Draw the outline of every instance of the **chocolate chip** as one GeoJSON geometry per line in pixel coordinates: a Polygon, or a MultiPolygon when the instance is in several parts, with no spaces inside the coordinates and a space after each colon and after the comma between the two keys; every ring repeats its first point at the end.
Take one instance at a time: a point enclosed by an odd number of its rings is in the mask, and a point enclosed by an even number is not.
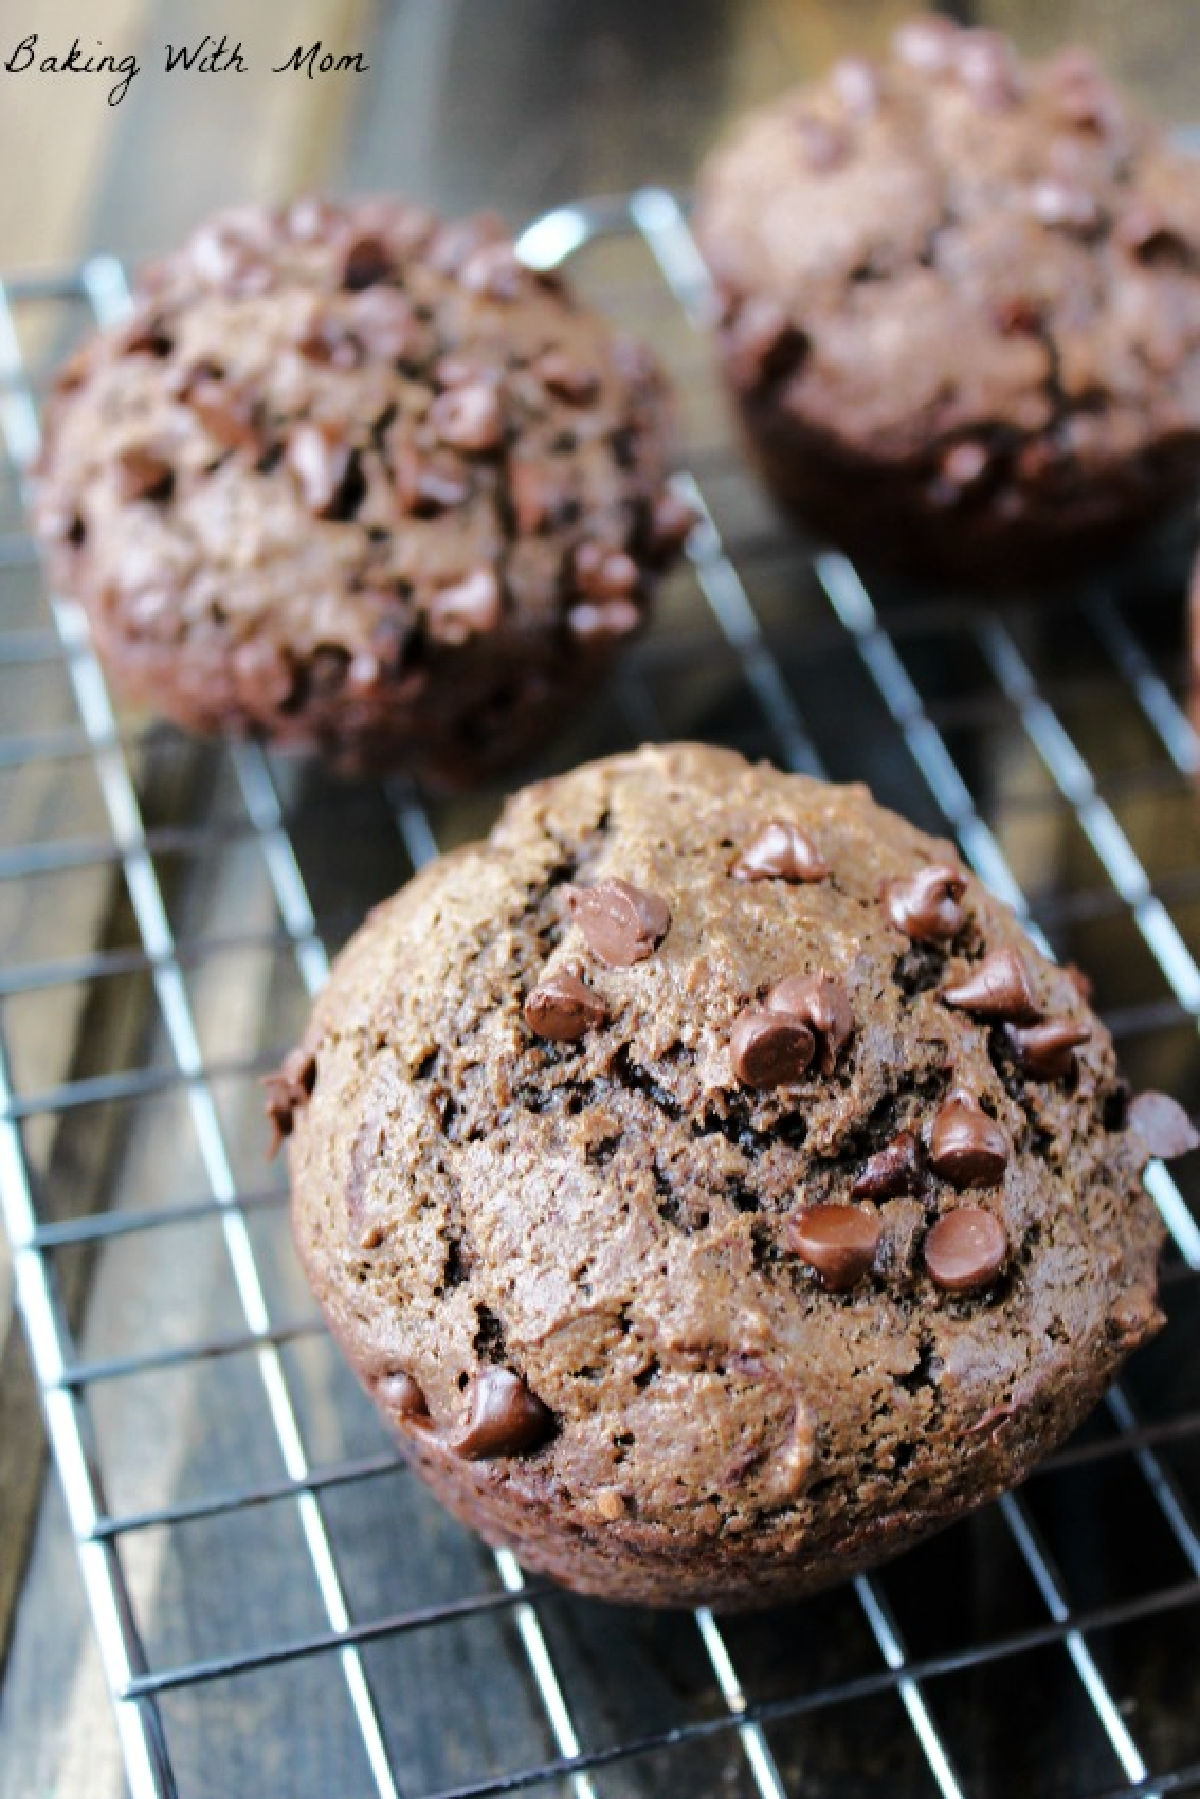
{"type": "Polygon", "coordinates": [[[727,332],[728,370],[735,384],[748,389],[782,378],[793,370],[808,352],[809,340],[776,302],[766,297],[752,297],[739,307],[727,332]]]}
{"type": "Polygon", "coordinates": [[[796,1020],[808,1026],[817,1037],[822,1071],[826,1076],[833,1072],[840,1054],[853,1032],[853,1013],[844,985],[835,977],[817,974],[787,977],[768,992],[764,1003],[768,1011],[796,1020]]]}
{"type": "Polygon", "coordinates": [[[1007,1242],[1003,1226],[993,1214],[978,1207],[959,1207],[943,1215],[929,1232],[924,1249],[926,1265],[935,1284],[949,1292],[973,1292],[991,1283],[1002,1269],[1007,1255],[1007,1242]]]}
{"type": "Polygon", "coordinates": [[[309,361],[346,370],[357,368],[363,359],[363,346],[357,337],[349,331],[343,321],[318,317],[310,320],[297,344],[300,353],[309,361]]]}
{"type": "Polygon", "coordinates": [[[385,280],[393,271],[393,259],[386,241],[374,234],[363,234],[352,240],[347,249],[343,263],[342,284],[347,289],[358,291],[385,280]]]}
{"type": "Polygon", "coordinates": [[[1149,1090],[1135,1097],[1129,1107],[1128,1128],[1142,1140],[1153,1157],[1172,1159],[1200,1147],[1200,1137],[1184,1109],[1171,1096],[1149,1090]]]}
{"type": "Polygon", "coordinates": [[[1010,1025],[1006,1027],[1006,1036],[1018,1065],[1026,1075],[1038,1080],[1057,1080],[1069,1077],[1075,1068],[1075,1048],[1088,1040],[1091,1034],[1088,1027],[1067,1019],[1056,1019],[1025,1028],[1010,1025]]]}
{"type": "Polygon", "coordinates": [[[1140,197],[1129,202],[1116,224],[1113,234],[1119,244],[1146,265],[1173,265],[1187,268],[1195,257],[1195,252],[1183,236],[1167,222],[1160,209],[1140,197]]]}
{"type": "Polygon", "coordinates": [[[603,1000],[576,975],[567,971],[559,971],[549,976],[528,994],[524,1006],[524,1016],[531,1030],[540,1037],[554,1041],[577,1041],[589,1029],[602,1025],[608,1015],[603,1000]]]}
{"type": "Polygon", "coordinates": [[[517,1455],[536,1449],[548,1440],[554,1429],[554,1416],[520,1376],[503,1367],[488,1367],[477,1373],[473,1380],[471,1408],[467,1428],[452,1444],[459,1455],[470,1461],[517,1455]]]}
{"type": "Polygon", "coordinates": [[[411,304],[404,294],[389,286],[377,286],[357,294],[348,308],[348,315],[355,333],[370,354],[382,360],[395,362],[413,353],[420,338],[420,329],[411,304]]]}
{"type": "Polygon", "coordinates": [[[432,517],[465,501],[470,495],[470,481],[465,469],[450,458],[433,453],[424,455],[410,441],[392,443],[391,451],[394,487],[402,511],[417,517],[432,517]]]}
{"type": "Polygon", "coordinates": [[[966,890],[966,879],[961,869],[951,864],[935,864],[920,869],[910,876],[886,882],[882,890],[883,903],[893,925],[914,941],[940,941],[952,939],[965,923],[965,914],[960,902],[966,890]]]}
{"type": "Polygon", "coordinates": [[[428,604],[429,633],[436,642],[449,645],[461,645],[473,637],[494,630],[502,618],[502,600],[497,574],[489,567],[482,567],[472,571],[460,581],[440,589],[433,594],[428,604]]]}
{"type": "Polygon", "coordinates": [[[296,1047],[284,1060],[279,1069],[264,1078],[262,1084],[266,1093],[266,1112],[273,1129],[273,1140],[268,1154],[274,1156],[285,1138],[291,1136],[295,1113],[307,1103],[315,1088],[316,1072],[316,1056],[302,1047],[296,1047]]]}
{"type": "Polygon", "coordinates": [[[429,413],[430,423],[440,440],[451,447],[470,452],[485,452],[495,448],[502,440],[504,433],[504,415],[495,383],[480,379],[450,388],[435,399],[429,413]]]}
{"type": "Polygon", "coordinates": [[[882,1229],[881,1221],[873,1215],[846,1204],[817,1204],[805,1208],[789,1218],[785,1227],[785,1245],[815,1269],[824,1288],[835,1293],[850,1289],[871,1270],[882,1229]]]}
{"type": "Polygon", "coordinates": [[[169,499],[174,483],[174,472],[169,462],[148,448],[132,446],[120,452],[115,461],[116,488],[119,500],[124,504],[144,500],[163,502],[169,499]]]}
{"type": "Polygon", "coordinates": [[[605,880],[589,887],[567,886],[563,891],[572,918],[578,923],[591,950],[608,966],[629,966],[650,956],[666,935],[671,921],[670,907],[661,897],[618,878],[605,880]]]}
{"type": "Polygon", "coordinates": [[[127,355],[146,355],[163,360],[172,353],[174,342],[166,330],[164,319],[140,309],[114,340],[121,353],[127,355]]]}
{"type": "Polygon", "coordinates": [[[535,372],[548,391],[571,404],[586,405],[597,397],[600,386],[599,378],[595,371],[580,364],[562,350],[551,350],[543,354],[534,365],[535,372]]]}
{"type": "Polygon", "coordinates": [[[521,290],[522,267],[510,243],[503,241],[488,244],[469,255],[458,270],[458,278],[470,291],[488,298],[507,301],[516,299],[521,290]]]}
{"type": "Polygon", "coordinates": [[[378,1405],[394,1418],[402,1420],[427,1420],[429,1416],[427,1401],[419,1383],[406,1372],[395,1370],[377,1377],[371,1384],[372,1395],[378,1405]]]}
{"type": "Polygon", "coordinates": [[[925,74],[940,74],[954,66],[960,30],[951,20],[933,15],[916,17],[902,24],[893,35],[892,48],[897,59],[911,68],[925,74]]]}
{"type": "Polygon", "coordinates": [[[941,997],[946,1005],[983,1017],[1007,1020],[1019,1023],[1031,1023],[1040,1016],[1040,1008],[1036,1000],[1029,971],[1018,950],[1005,948],[988,954],[965,979],[942,990],[941,997]]]}
{"type": "Polygon", "coordinates": [[[751,882],[778,879],[791,883],[815,883],[829,876],[829,867],[810,838],[796,826],[782,821],[771,821],[760,828],[743,850],[730,871],[735,879],[751,882]]]}
{"type": "Polygon", "coordinates": [[[578,545],[574,559],[575,578],[581,592],[593,599],[627,598],[639,591],[640,573],[636,563],[625,551],[609,549],[592,541],[578,545]]]}
{"type": "Polygon", "coordinates": [[[960,1189],[993,1186],[1002,1180],[1010,1152],[1009,1138],[998,1122],[987,1115],[974,1097],[958,1089],[951,1093],[934,1118],[930,1134],[929,1159],[935,1171],[960,1189]]]}
{"type": "Polygon", "coordinates": [[[348,441],[332,428],[311,423],[297,425],[287,444],[287,462],[297,477],[305,504],[316,516],[329,517],[336,511],[342,486],[349,472],[351,451],[348,441]]]}
{"type": "Polygon", "coordinates": [[[878,1200],[913,1194],[917,1191],[919,1176],[917,1140],[913,1132],[905,1130],[899,1133],[889,1144],[867,1159],[854,1182],[851,1191],[853,1197],[878,1200]]]}
{"type": "Polygon", "coordinates": [[[850,115],[857,118],[867,117],[875,111],[878,105],[881,91],[879,73],[875,65],[866,58],[853,56],[841,59],[834,67],[831,74],[831,82],[842,104],[850,115]]]}
{"type": "Polygon", "coordinates": [[[585,642],[590,642],[625,636],[636,630],[642,621],[641,612],[632,601],[624,598],[600,602],[584,602],[570,608],[567,614],[567,626],[574,636],[585,642]]]}
{"type": "Polygon", "coordinates": [[[735,1019],[729,1041],[734,1076],[745,1085],[764,1088],[790,1083],[801,1079],[813,1060],[817,1047],[815,1033],[803,1020],[770,1011],[764,1007],[750,1007],[735,1019]]]}
{"type": "Polygon", "coordinates": [[[1029,203],[1034,216],[1046,227],[1085,234],[1095,231],[1100,221],[1100,209],[1094,197],[1081,187],[1047,176],[1036,182],[1030,191],[1029,203]]]}
{"type": "Polygon", "coordinates": [[[996,299],[992,305],[991,314],[999,331],[1005,335],[1032,334],[1037,332],[1041,325],[1041,311],[1036,301],[1028,295],[1014,294],[996,299]]]}

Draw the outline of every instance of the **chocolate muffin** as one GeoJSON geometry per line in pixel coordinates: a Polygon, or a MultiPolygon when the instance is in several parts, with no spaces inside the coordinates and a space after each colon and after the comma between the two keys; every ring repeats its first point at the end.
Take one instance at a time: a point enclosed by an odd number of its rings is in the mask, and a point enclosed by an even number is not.
{"type": "Polygon", "coordinates": [[[58,582],[85,603],[103,660],[126,692],[198,732],[249,732],[279,744],[318,748],[346,770],[404,767],[443,785],[470,782],[539,745],[573,697],[591,691],[619,645],[643,620],[653,574],[672,558],[691,520],[665,488],[666,390],[646,350],[613,334],[554,277],[523,269],[499,223],[486,216],[451,225],[392,199],[301,203],[278,212],[249,207],[219,215],[142,278],[131,318],[91,339],[64,369],[48,409],[35,512],[58,582]]]}
{"type": "Polygon", "coordinates": [[[903,25],[881,65],[856,57],[743,121],[702,170],[696,229],[720,296],[719,356],[753,449],[774,494],[822,533],[872,562],[989,583],[1062,573],[1115,548],[1193,493],[1200,470],[1200,169],[1136,114],[1084,50],[1069,48],[1043,64],[1024,65],[1003,37],[930,16],[903,25]]]}
{"type": "Polygon", "coordinates": [[[1159,1218],[1139,1179],[1147,1157],[1200,1142],[1180,1108],[1161,1095],[1131,1100],[1077,976],[1046,961],[952,851],[873,803],[867,791],[779,773],[717,748],[669,745],[599,762],[516,795],[488,840],[445,856],[374,913],[339,960],[302,1044],[272,1082],[271,1116],[289,1142],[296,1240],[328,1324],[407,1455],[445,1503],[486,1537],[579,1591],[658,1605],[762,1605],[843,1579],[1005,1489],[1077,1424],[1129,1351],[1155,1332],[1159,1218]]]}

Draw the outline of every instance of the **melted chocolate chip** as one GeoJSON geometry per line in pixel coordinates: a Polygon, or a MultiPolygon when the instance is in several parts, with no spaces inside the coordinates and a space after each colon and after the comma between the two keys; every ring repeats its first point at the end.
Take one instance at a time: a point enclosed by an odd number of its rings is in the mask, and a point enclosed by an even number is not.
{"type": "Polygon", "coordinates": [[[757,296],[746,301],[738,310],[728,332],[728,367],[731,378],[739,387],[752,388],[765,382],[780,379],[791,371],[807,353],[810,341],[776,302],[764,296],[757,296]]]}
{"type": "Polygon", "coordinates": [[[893,925],[914,941],[939,941],[952,939],[963,926],[965,914],[960,902],[966,889],[966,879],[961,869],[949,864],[938,864],[920,868],[912,876],[885,882],[882,893],[883,904],[893,925]]]}
{"type": "Polygon", "coordinates": [[[161,456],[145,447],[131,446],[120,453],[115,462],[116,486],[119,500],[124,504],[144,500],[162,502],[169,498],[174,484],[174,472],[170,464],[161,456]]]}
{"type": "Polygon", "coordinates": [[[230,388],[218,378],[199,375],[185,388],[183,399],[200,421],[208,435],[223,449],[259,449],[259,437],[254,424],[253,405],[247,397],[230,388]]]}
{"type": "Polygon", "coordinates": [[[1003,1226],[993,1214],[977,1207],[959,1207],[942,1216],[929,1232],[924,1249],[926,1265],[935,1284],[949,1292],[973,1292],[991,1283],[1002,1269],[1007,1255],[1007,1242],[1003,1226]]]}
{"type": "Polygon", "coordinates": [[[277,1071],[265,1077],[262,1083],[266,1093],[266,1114],[274,1132],[269,1154],[275,1156],[284,1139],[292,1134],[295,1113],[307,1103],[315,1088],[316,1060],[314,1055],[300,1046],[289,1053],[277,1071]]]}
{"type": "Polygon", "coordinates": [[[818,1204],[805,1208],[788,1219],[785,1231],[785,1245],[815,1269],[824,1288],[836,1292],[849,1290],[871,1270],[882,1229],[881,1222],[876,1216],[846,1204],[818,1204]]]}
{"type": "Polygon", "coordinates": [[[578,923],[591,950],[608,966],[629,966],[650,956],[666,935],[671,921],[670,907],[661,897],[620,879],[609,879],[588,887],[568,886],[564,890],[567,905],[572,917],[578,923]]]}
{"type": "Polygon", "coordinates": [[[395,1370],[377,1377],[371,1384],[372,1396],[380,1407],[392,1417],[401,1420],[427,1420],[429,1416],[427,1402],[419,1383],[406,1372],[395,1370]]]}
{"type": "Polygon", "coordinates": [[[316,516],[329,517],[336,511],[340,493],[350,467],[351,448],[344,438],[330,429],[306,422],[295,429],[287,444],[287,460],[298,480],[305,504],[316,516]]]}
{"type": "Polygon", "coordinates": [[[858,1174],[851,1189],[853,1197],[878,1200],[916,1193],[919,1180],[917,1140],[912,1131],[901,1132],[887,1145],[868,1159],[858,1174]]]}
{"type": "Polygon", "coordinates": [[[817,1049],[814,1031],[802,1020],[772,1012],[763,1007],[751,1007],[739,1015],[732,1028],[729,1041],[733,1071],[737,1079],[747,1085],[763,1088],[785,1084],[799,1080],[811,1064],[817,1049]]]}
{"type": "Polygon", "coordinates": [[[342,283],[347,289],[358,291],[384,280],[392,273],[393,263],[387,244],[376,234],[364,234],[354,239],[348,247],[343,264],[342,283]]]}
{"type": "Polygon", "coordinates": [[[787,977],[768,992],[764,1004],[768,1011],[797,1020],[809,1027],[818,1038],[821,1071],[828,1076],[833,1072],[840,1054],[853,1032],[854,1022],[849,998],[841,981],[835,977],[819,974],[787,977]]]}
{"type": "Polygon", "coordinates": [[[965,979],[942,990],[941,997],[946,1005],[983,1017],[1026,1023],[1034,1022],[1040,1015],[1029,971],[1021,955],[1015,949],[1004,949],[990,953],[976,965],[965,979]]]}
{"type": "Polygon", "coordinates": [[[1128,1128],[1142,1140],[1152,1156],[1171,1160],[1200,1147],[1200,1136],[1184,1109],[1171,1097],[1162,1093],[1151,1091],[1137,1095],[1129,1107],[1128,1128]]]}
{"type": "Polygon", "coordinates": [[[934,1118],[930,1134],[929,1159],[935,1171],[960,1189],[993,1186],[1002,1180],[1010,1152],[1009,1138],[998,1122],[988,1116],[973,1096],[959,1090],[951,1093],[934,1118]]]}
{"type": "Polygon", "coordinates": [[[524,1006],[524,1016],[531,1030],[540,1037],[555,1041],[575,1041],[582,1037],[588,1029],[604,1024],[607,1014],[603,1000],[576,975],[567,971],[559,971],[549,976],[528,994],[524,1006]]]}
{"type": "Polygon", "coordinates": [[[630,597],[639,590],[640,575],[637,565],[627,553],[621,550],[607,549],[597,543],[580,544],[576,551],[574,561],[576,581],[581,592],[593,599],[605,600],[630,597]]]}
{"type": "Polygon", "coordinates": [[[1091,1034],[1089,1027],[1067,1019],[1051,1020],[1026,1028],[1010,1025],[1006,1027],[1006,1036],[1018,1066],[1026,1075],[1039,1080],[1056,1080],[1068,1078],[1075,1068],[1075,1048],[1088,1040],[1091,1034]]]}
{"type": "Polygon", "coordinates": [[[797,883],[819,882],[829,875],[829,867],[810,838],[793,824],[772,821],[762,826],[746,846],[730,871],[736,879],[750,882],[773,879],[797,883]]]}
{"type": "Polygon", "coordinates": [[[458,1454],[469,1461],[512,1456],[536,1449],[548,1440],[554,1429],[554,1416],[520,1376],[503,1367],[487,1367],[474,1376],[469,1422],[465,1430],[452,1445],[458,1454]]]}
{"type": "Polygon", "coordinates": [[[571,404],[586,405],[596,398],[600,387],[599,378],[595,371],[577,362],[561,350],[551,350],[543,354],[534,365],[536,374],[549,392],[571,404]]]}
{"type": "Polygon", "coordinates": [[[481,567],[471,572],[460,581],[439,590],[432,595],[428,607],[429,634],[438,643],[460,646],[471,638],[495,630],[502,618],[502,600],[497,574],[489,567],[481,567]]]}
{"type": "Polygon", "coordinates": [[[439,439],[446,445],[467,452],[482,453],[495,449],[504,436],[504,416],[495,383],[485,380],[464,383],[448,389],[435,399],[429,413],[430,422],[439,439]]]}

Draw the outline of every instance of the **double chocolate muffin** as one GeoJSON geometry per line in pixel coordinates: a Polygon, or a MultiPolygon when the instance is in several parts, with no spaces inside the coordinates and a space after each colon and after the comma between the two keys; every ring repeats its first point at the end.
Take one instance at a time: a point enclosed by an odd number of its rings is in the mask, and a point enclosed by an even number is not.
{"type": "Polygon", "coordinates": [[[1146,1159],[1200,1142],[1178,1105],[1158,1094],[1132,1101],[1077,976],[1048,962],[953,853],[851,788],[780,773],[715,748],[673,745],[606,760],[518,793],[488,840],[445,856],[374,913],[340,958],[304,1039],[272,1083],[271,1116],[289,1143],[296,1240],[331,1329],[407,1455],[446,1504],[490,1540],[579,1591],[658,1605],[770,1603],[845,1578],[1003,1490],[1078,1423],[1129,1351],[1157,1330],[1158,1213],[1139,1180],[1146,1159]]]}
{"type": "Polygon", "coordinates": [[[1136,114],[1086,51],[1069,48],[1043,64],[1025,65],[1002,36],[930,16],[901,27],[885,62],[853,58],[742,122],[704,167],[695,227],[720,295],[719,356],[754,452],[772,490],[819,531],[868,560],[989,583],[1060,573],[1113,549],[1194,492],[1200,472],[1200,169],[1136,114]]]}
{"type": "Polygon", "coordinates": [[[279,213],[251,207],[219,215],[142,278],[131,318],[91,339],[63,371],[48,409],[35,512],[58,582],[85,603],[103,660],[126,692],[198,732],[249,732],[280,744],[319,748],[345,770],[403,767],[442,785],[471,782],[541,744],[574,697],[590,693],[621,642],[643,622],[653,576],[676,552],[691,520],[666,489],[666,392],[651,357],[575,301],[559,279],[522,268],[500,224],[486,216],[451,225],[392,199],[331,204],[306,199],[279,213]]]}

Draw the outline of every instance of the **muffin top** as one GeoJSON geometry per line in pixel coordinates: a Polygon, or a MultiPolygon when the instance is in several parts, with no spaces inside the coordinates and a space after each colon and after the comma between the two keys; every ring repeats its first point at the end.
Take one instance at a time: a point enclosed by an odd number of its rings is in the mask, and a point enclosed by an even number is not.
{"type": "Polygon", "coordinates": [[[1036,1413],[1048,1385],[1092,1395],[1120,1353],[1154,1330],[1158,1216],[1138,1177],[1150,1152],[1196,1141],[1173,1101],[1130,1098],[1078,976],[1047,961],[952,851],[876,805],[865,790],[779,773],[717,748],[666,745],[596,763],[518,794],[487,841],[447,855],[376,911],[339,960],[304,1041],[277,1077],[271,1106],[290,1153],[298,1245],[333,1330],[395,1426],[444,1456],[489,1463],[495,1479],[590,1519],[667,1532],[837,1531],[918,1491],[936,1514],[938,1483],[960,1483],[972,1455],[1028,1460],[1036,1433],[1023,1427],[1000,1453],[988,1433],[1025,1408],[1036,1413]],[[945,1445],[974,1429],[971,1447],[947,1461],[945,1445]]]}
{"type": "MultiPolygon", "coordinates": [[[[744,391],[769,383],[793,416],[832,431],[852,447],[902,455],[913,441],[982,425],[1039,440],[1029,456],[1120,457],[1154,439],[1200,426],[1200,170],[1139,118],[1085,50],[1068,48],[1042,64],[1024,64],[1004,37],[929,16],[900,27],[885,62],[848,58],[817,84],[800,89],[745,119],[709,159],[702,176],[696,229],[725,304],[723,343],[733,379],[744,391]]],[[[948,450],[947,484],[959,488],[978,478],[986,445],[967,443],[948,450]]]]}
{"type": "Polygon", "coordinates": [[[89,340],[63,371],[48,411],[36,513],[64,581],[129,637],[154,644],[216,643],[267,689],[287,686],[294,663],[326,658],[354,690],[436,651],[497,630],[619,637],[639,623],[642,572],[676,547],[687,522],[664,490],[664,389],[651,358],[575,301],[559,279],[522,268],[500,223],[487,216],[447,225],[420,208],[383,198],[340,203],[303,200],[277,213],[251,206],[219,215],[141,277],[131,318],[89,340]]]}

